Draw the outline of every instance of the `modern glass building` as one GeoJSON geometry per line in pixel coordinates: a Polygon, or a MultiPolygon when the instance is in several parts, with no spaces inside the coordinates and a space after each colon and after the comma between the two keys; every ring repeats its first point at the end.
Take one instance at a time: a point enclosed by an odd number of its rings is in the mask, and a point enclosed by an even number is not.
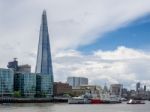
{"type": "Polygon", "coordinates": [[[0,97],[7,96],[12,96],[13,95],[14,83],[14,71],[11,69],[4,69],[0,68],[0,97]]]}
{"type": "Polygon", "coordinates": [[[88,78],[82,77],[68,77],[67,79],[67,83],[74,88],[78,87],[82,85],[88,85],[88,78]]]}
{"type": "Polygon", "coordinates": [[[35,72],[39,74],[42,74],[37,76],[37,92],[39,92],[43,94],[44,94],[48,95],[46,96],[53,95],[53,75],[52,64],[51,55],[50,46],[49,35],[48,31],[47,18],[46,11],[44,10],[42,15],[42,19],[40,29],[39,41],[38,46],[37,60],[36,64],[36,68],[35,72]]]}
{"type": "Polygon", "coordinates": [[[14,87],[14,91],[16,92],[20,92],[21,97],[30,98],[36,97],[40,98],[51,97],[53,94],[53,88],[52,84],[53,86],[52,80],[53,78],[48,75],[43,74],[31,73],[15,73],[14,87]]]}
{"type": "Polygon", "coordinates": [[[44,74],[53,75],[52,67],[51,54],[50,47],[49,36],[48,29],[47,20],[46,11],[44,10],[42,15],[42,19],[40,29],[39,41],[38,48],[37,58],[36,69],[36,73],[40,73],[44,74]]]}
{"type": "Polygon", "coordinates": [[[50,75],[42,74],[37,74],[37,82],[36,87],[37,95],[41,97],[51,97],[53,94],[53,77],[48,76],[50,75]]]}
{"type": "Polygon", "coordinates": [[[23,97],[34,97],[36,94],[36,74],[34,73],[15,73],[15,78],[14,83],[15,81],[14,86],[14,90],[20,92],[20,95],[23,97]]]}
{"type": "Polygon", "coordinates": [[[122,94],[123,85],[121,84],[111,84],[110,87],[110,91],[111,95],[114,95],[121,96],[122,94]]]}

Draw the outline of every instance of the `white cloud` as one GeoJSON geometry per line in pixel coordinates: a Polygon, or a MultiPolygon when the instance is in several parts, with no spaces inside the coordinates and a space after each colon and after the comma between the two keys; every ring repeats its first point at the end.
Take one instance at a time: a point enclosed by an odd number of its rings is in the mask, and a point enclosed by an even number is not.
{"type": "MultiPolygon", "coordinates": [[[[40,24],[41,15],[42,9],[46,9],[47,11],[50,35],[51,36],[52,52],[56,53],[61,50],[79,47],[81,45],[92,43],[97,38],[104,33],[124,26],[134,20],[147,14],[149,14],[150,10],[150,0],[138,0],[140,1],[134,0],[76,0],[26,0],[22,1],[18,0],[9,1],[5,0],[0,0],[1,7],[0,8],[0,12],[1,16],[0,21],[0,47],[8,46],[8,48],[0,51],[5,58],[3,60],[6,62],[12,58],[10,57],[18,57],[22,61],[35,65],[35,59],[31,57],[27,53],[36,55],[38,36],[40,24]],[[6,52],[13,52],[9,57],[6,52]],[[28,62],[28,58],[32,59],[28,62]],[[10,50],[9,48],[14,49],[10,51],[10,50]],[[24,59],[25,56],[27,59],[24,59]]],[[[2,63],[0,64],[3,66],[6,64],[2,63]]]]}
{"type": "Polygon", "coordinates": [[[119,48],[112,53],[112,51],[107,51],[105,52],[100,50],[95,52],[94,55],[99,56],[103,59],[109,59],[109,60],[113,59],[114,60],[115,59],[120,60],[133,59],[137,59],[141,58],[145,59],[149,58],[149,55],[145,54],[145,52],[141,51],[140,52],[135,50],[136,49],[125,48],[127,47],[121,46],[119,47],[117,47],[119,48]]]}
{"type": "Polygon", "coordinates": [[[62,52],[61,53],[54,56],[54,70],[55,80],[61,80],[66,81],[67,77],[70,76],[81,76],[88,77],[90,81],[90,83],[95,84],[104,84],[105,82],[109,84],[114,83],[123,83],[126,87],[133,88],[129,86],[131,86],[140,80],[143,84],[148,84],[146,85],[150,86],[150,69],[149,71],[150,65],[150,53],[145,52],[129,48],[123,47],[118,47],[116,50],[112,51],[95,51],[93,54],[89,55],[85,55],[79,52],[74,50],[62,52]]]}

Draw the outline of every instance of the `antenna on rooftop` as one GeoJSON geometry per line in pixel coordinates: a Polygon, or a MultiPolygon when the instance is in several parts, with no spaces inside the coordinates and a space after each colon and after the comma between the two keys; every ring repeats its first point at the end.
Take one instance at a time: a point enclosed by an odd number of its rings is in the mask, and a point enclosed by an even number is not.
{"type": "Polygon", "coordinates": [[[19,58],[14,58],[14,62],[15,61],[19,58]]]}

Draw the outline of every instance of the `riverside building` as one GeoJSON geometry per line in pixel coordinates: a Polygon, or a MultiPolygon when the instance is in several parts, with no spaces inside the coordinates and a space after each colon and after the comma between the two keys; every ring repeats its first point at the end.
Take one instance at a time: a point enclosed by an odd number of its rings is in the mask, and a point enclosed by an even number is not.
{"type": "Polygon", "coordinates": [[[67,83],[58,82],[54,82],[54,96],[63,96],[65,94],[70,94],[72,91],[72,87],[67,83]]]}
{"type": "Polygon", "coordinates": [[[15,73],[14,87],[14,91],[19,92],[20,92],[20,96],[23,97],[34,97],[36,94],[36,74],[34,73],[27,73],[23,72],[25,73],[15,73]]]}
{"type": "Polygon", "coordinates": [[[35,72],[39,74],[42,74],[37,77],[37,90],[38,92],[42,92],[45,96],[47,96],[51,97],[53,94],[53,71],[52,66],[51,53],[50,48],[49,35],[48,31],[47,18],[46,11],[44,10],[42,15],[42,19],[40,29],[39,42],[38,47],[37,60],[36,64],[36,68],[35,72]]]}
{"type": "Polygon", "coordinates": [[[110,93],[113,95],[121,96],[122,94],[123,85],[121,84],[111,84],[110,87],[110,93]]]}
{"type": "Polygon", "coordinates": [[[51,87],[52,84],[50,83],[52,78],[51,78],[47,75],[40,74],[36,73],[26,73],[28,72],[24,73],[26,72],[21,73],[17,72],[19,73],[15,73],[14,87],[14,91],[19,92],[20,92],[21,97],[28,98],[32,98],[36,97],[41,98],[48,97],[52,96],[51,87]]]}
{"type": "Polygon", "coordinates": [[[67,83],[74,88],[76,88],[82,85],[88,85],[88,78],[82,77],[68,77],[67,79],[67,83]]]}
{"type": "Polygon", "coordinates": [[[17,58],[14,58],[14,60],[10,62],[9,61],[7,67],[14,70],[14,72],[24,72],[31,73],[31,66],[27,64],[23,65],[18,65],[18,63],[17,58]]]}
{"type": "Polygon", "coordinates": [[[11,69],[6,69],[0,68],[0,97],[6,96],[9,97],[7,96],[12,96],[14,88],[14,71],[11,69]]]}
{"type": "Polygon", "coordinates": [[[36,81],[37,79],[36,84],[36,94],[37,92],[36,97],[43,97],[52,98],[53,94],[53,77],[48,76],[50,75],[42,74],[37,74],[36,81]]]}

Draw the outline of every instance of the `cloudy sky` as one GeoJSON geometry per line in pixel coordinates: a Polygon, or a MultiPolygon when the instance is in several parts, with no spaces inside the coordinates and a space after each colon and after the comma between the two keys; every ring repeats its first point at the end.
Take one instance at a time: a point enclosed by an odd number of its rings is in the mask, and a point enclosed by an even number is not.
{"type": "Polygon", "coordinates": [[[46,9],[47,13],[51,46],[53,65],[55,81],[61,81],[65,82],[68,76],[79,76],[88,77],[91,84],[100,84],[100,85],[116,83],[123,83],[125,87],[134,88],[136,82],[140,81],[144,85],[150,86],[150,0],[0,0],[0,67],[3,68],[7,66],[7,62],[12,60],[14,57],[18,57],[19,64],[31,64],[33,73],[35,68],[37,50],[42,10],[46,9]]]}

